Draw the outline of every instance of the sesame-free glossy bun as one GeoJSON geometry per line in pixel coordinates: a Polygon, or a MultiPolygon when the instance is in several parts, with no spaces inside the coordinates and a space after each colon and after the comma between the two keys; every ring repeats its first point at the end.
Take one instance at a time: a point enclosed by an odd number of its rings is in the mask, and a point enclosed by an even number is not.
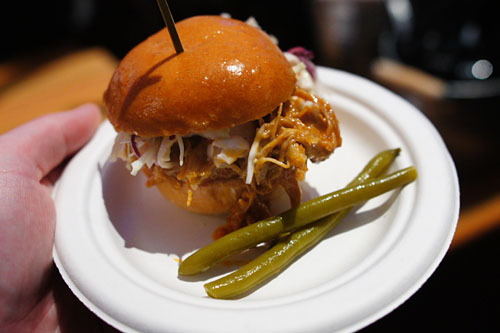
{"type": "Polygon", "coordinates": [[[164,182],[155,185],[163,196],[180,207],[195,212],[205,214],[216,214],[227,213],[232,206],[234,205],[245,189],[245,184],[242,180],[237,178],[227,179],[220,179],[216,181],[208,182],[198,185],[196,189],[190,189],[186,183],[178,180],[172,176],[167,176],[164,182]],[[189,202],[189,190],[191,190],[191,199],[189,202]]]}
{"type": "Polygon", "coordinates": [[[115,72],[104,97],[108,110],[108,116],[117,131],[133,133],[146,137],[176,134],[183,135],[230,127],[263,117],[289,98],[295,87],[295,75],[282,52],[264,32],[243,22],[218,16],[197,16],[179,22],[176,26],[185,51],[180,54],[176,54],[167,29],[163,29],[135,47],[124,57],[115,72]]]}

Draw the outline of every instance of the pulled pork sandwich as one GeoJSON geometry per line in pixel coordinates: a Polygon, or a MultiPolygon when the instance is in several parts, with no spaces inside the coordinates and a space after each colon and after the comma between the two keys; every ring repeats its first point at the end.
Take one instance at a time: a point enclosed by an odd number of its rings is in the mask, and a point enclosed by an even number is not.
{"type": "Polygon", "coordinates": [[[195,212],[211,214],[227,213],[227,224],[216,231],[215,238],[270,215],[269,196],[278,188],[284,188],[292,206],[299,204],[301,197],[299,181],[303,180],[307,169],[307,161],[318,162],[327,158],[341,143],[337,119],[329,104],[313,94],[313,79],[307,69],[304,52],[283,53],[268,35],[256,26],[232,19],[218,16],[197,16],[177,23],[177,29],[185,51],[176,55],[167,30],[163,29],[135,47],[126,55],[117,68],[104,95],[110,121],[118,133],[112,152],[112,159],[120,158],[125,161],[133,176],[142,171],[147,177],[147,186],[156,186],[165,197],[179,206],[195,212]]]}

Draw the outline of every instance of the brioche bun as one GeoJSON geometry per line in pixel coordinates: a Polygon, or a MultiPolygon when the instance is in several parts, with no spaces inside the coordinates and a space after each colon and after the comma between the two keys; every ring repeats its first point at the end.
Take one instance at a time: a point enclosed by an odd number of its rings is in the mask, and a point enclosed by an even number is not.
{"type": "Polygon", "coordinates": [[[189,134],[232,127],[267,115],[290,97],[295,87],[295,75],[282,52],[263,31],[240,21],[218,16],[197,16],[182,21],[176,24],[184,49],[184,53],[176,54],[167,29],[163,29],[132,49],[120,63],[113,76],[104,97],[108,110],[109,119],[117,131],[132,133],[145,137],[189,134]]]}
{"type": "Polygon", "coordinates": [[[220,179],[216,181],[201,183],[196,189],[190,189],[186,183],[178,180],[172,176],[168,176],[165,181],[155,185],[165,198],[182,208],[198,213],[207,214],[216,214],[227,213],[236,202],[241,195],[245,188],[245,183],[241,180],[236,178],[228,179],[220,179]],[[191,195],[188,193],[191,190],[191,195]]]}

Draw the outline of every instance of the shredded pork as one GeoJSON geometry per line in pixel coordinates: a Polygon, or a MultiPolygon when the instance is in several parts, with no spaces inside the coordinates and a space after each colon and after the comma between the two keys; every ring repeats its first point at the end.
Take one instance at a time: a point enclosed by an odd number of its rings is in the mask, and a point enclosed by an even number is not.
{"type": "MultiPolygon", "coordinates": [[[[165,181],[166,176],[175,176],[178,181],[186,183],[193,189],[204,182],[233,178],[245,183],[245,190],[229,212],[226,225],[218,229],[214,234],[214,239],[270,215],[268,202],[270,194],[280,185],[289,196],[291,206],[299,205],[301,198],[300,181],[304,179],[307,168],[307,159],[317,163],[327,158],[341,143],[338,122],[331,107],[326,101],[298,88],[297,88],[290,100],[282,104],[270,114],[263,118],[244,125],[245,131],[255,133],[253,137],[248,135],[244,138],[249,142],[249,150],[243,155],[241,149],[234,151],[227,149],[223,155],[233,163],[224,163],[219,157],[220,148],[214,147],[212,139],[195,135],[183,139],[183,163],[173,162],[171,168],[165,169],[155,164],[146,168],[145,172],[148,176],[147,186],[151,186],[165,181]]],[[[179,161],[180,148],[175,144],[171,150],[170,161],[179,161]]]]}

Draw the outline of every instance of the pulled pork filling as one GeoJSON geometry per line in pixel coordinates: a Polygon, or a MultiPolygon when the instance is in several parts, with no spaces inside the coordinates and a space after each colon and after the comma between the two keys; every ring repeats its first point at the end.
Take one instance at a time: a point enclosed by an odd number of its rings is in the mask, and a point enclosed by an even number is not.
{"type": "MultiPolygon", "coordinates": [[[[173,135],[168,137],[145,138],[124,133],[118,134],[111,158],[120,158],[126,161],[131,173],[135,174],[142,169],[148,177],[146,186],[152,186],[166,181],[167,177],[174,177],[180,182],[186,183],[190,189],[195,190],[201,183],[227,179],[238,180],[244,189],[241,195],[229,212],[226,225],[218,229],[214,234],[215,238],[269,216],[268,197],[277,187],[282,186],[288,195],[292,206],[299,205],[301,198],[299,181],[303,180],[307,169],[307,159],[317,163],[327,158],[341,142],[337,119],[331,107],[327,102],[305,90],[297,88],[290,99],[265,117],[230,129],[200,133],[184,137],[173,135]]],[[[188,194],[187,205],[191,202],[188,194]]]]}
{"type": "Polygon", "coordinates": [[[267,202],[267,198],[277,186],[282,186],[288,195],[293,208],[301,202],[301,192],[299,181],[304,179],[307,168],[307,160],[318,162],[328,158],[335,148],[341,144],[338,122],[332,109],[326,101],[300,89],[296,89],[291,99],[263,119],[258,121],[256,134],[251,147],[247,161],[247,171],[237,175],[246,179],[247,189],[231,210],[227,218],[227,223],[225,227],[219,229],[220,236],[261,219],[270,216],[267,202]]]}

